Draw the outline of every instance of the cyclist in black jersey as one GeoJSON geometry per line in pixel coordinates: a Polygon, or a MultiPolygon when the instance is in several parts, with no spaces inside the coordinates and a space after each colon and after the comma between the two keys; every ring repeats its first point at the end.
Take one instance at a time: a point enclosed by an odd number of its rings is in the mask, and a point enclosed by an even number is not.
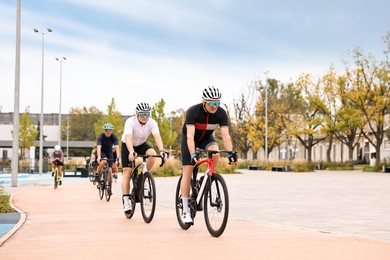
{"type": "Polygon", "coordinates": [[[101,160],[104,159],[113,159],[113,147],[114,145],[117,157],[115,162],[119,165],[120,153],[118,142],[118,139],[116,135],[112,133],[114,127],[111,123],[107,123],[103,125],[104,132],[98,136],[97,143],[97,161],[98,165],[97,170],[95,173],[95,180],[99,182],[98,175],[107,162],[108,163],[109,169],[109,173],[107,177],[108,183],[111,183],[112,165],[114,161],[101,160]]]}
{"type": "MultiPolygon", "coordinates": [[[[214,132],[219,126],[225,150],[234,150],[229,132],[228,121],[228,117],[226,112],[220,105],[221,94],[217,88],[212,86],[203,89],[202,102],[191,107],[187,110],[185,123],[182,130],[181,149],[181,153],[183,169],[183,175],[181,183],[181,188],[183,204],[183,212],[182,219],[184,223],[192,223],[192,219],[190,214],[190,210],[188,206],[189,193],[190,189],[190,184],[193,168],[198,156],[196,152],[196,148],[212,150],[220,150],[214,136],[214,132]]],[[[236,153],[229,153],[228,156],[229,160],[236,162],[237,158],[236,153]]],[[[213,158],[216,167],[219,158],[219,154],[214,154],[213,158]]]]}

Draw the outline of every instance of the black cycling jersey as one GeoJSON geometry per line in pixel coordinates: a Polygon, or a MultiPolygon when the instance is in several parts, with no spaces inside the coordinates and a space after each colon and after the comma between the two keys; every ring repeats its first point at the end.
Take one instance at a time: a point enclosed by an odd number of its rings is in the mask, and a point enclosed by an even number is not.
{"type": "MultiPolygon", "coordinates": [[[[112,133],[108,138],[104,133],[103,133],[99,135],[97,141],[97,145],[101,145],[101,152],[107,155],[112,154],[113,154],[113,148],[112,150],[113,145],[118,145],[118,139],[116,135],[112,133]]],[[[111,157],[112,159],[112,156],[111,157]]]]}
{"type": "Polygon", "coordinates": [[[207,113],[203,107],[203,103],[194,105],[187,110],[186,119],[185,123],[182,130],[183,135],[186,135],[187,130],[185,125],[195,125],[195,142],[201,141],[211,136],[218,126],[223,127],[228,125],[228,119],[226,111],[222,107],[218,107],[218,109],[215,114],[207,113]]]}

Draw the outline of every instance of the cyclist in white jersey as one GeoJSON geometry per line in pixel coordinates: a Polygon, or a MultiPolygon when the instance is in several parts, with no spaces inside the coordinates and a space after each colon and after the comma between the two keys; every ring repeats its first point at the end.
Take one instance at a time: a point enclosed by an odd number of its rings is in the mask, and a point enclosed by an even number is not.
{"type": "MultiPolygon", "coordinates": [[[[156,155],[157,153],[150,144],[145,141],[152,132],[157,146],[165,160],[166,153],[163,149],[163,143],[160,134],[158,124],[154,119],[150,118],[151,112],[151,108],[148,103],[143,102],[136,105],[136,115],[127,119],[125,122],[123,135],[121,140],[122,144],[121,154],[123,171],[122,188],[123,208],[125,212],[131,210],[129,199],[130,189],[130,182],[132,174],[131,162],[135,159],[134,153],[145,155],[156,155]]],[[[151,157],[147,159],[147,168],[148,172],[153,166],[156,158],[151,157]]]]}

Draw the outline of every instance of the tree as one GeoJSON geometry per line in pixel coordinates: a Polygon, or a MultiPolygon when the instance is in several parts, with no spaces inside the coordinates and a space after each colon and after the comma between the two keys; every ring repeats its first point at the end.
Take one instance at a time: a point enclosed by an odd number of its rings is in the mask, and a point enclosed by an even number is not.
{"type": "Polygon", "coordinates": [[[96,140],[98,135],[102,133],[103,131],[103,127],[105,123],[109,123],[113,124],[114,128],[114,131],[113,131],[118,138],[120,140],[122,136],[124,127],[124,123],[123,118],[120,112],[116,110],[116,106],[114,98],[112,98],[110,103],[107,107],[107,114],[102,116],[93,124],[96,138],[92,140],[96,140]]]}
{"type": "MultiPolygon", "coordinates": [[[[354,60],[355,68],[351,74],[351,78],[349,83],[352,87],[352,91],[349,93],[348,97],[351,102],[361,113],[367,126],[361,129],[363,135],[375,149],[377,158],[375,167],[379,168],[380,160],[381,146],[383,142],[385,134],[384,128],[385,122],[385,115],[388,111],[390,101],[389,80],[389,66],[388,61],[378,63],[372,55],[364,55],[359,49],[355,49],[353,58],[354,60]]],[[[387,41],[389,50],[390,52],[389,44],[387,41]]]]}
{"type": "Polygon", "coordinates": [[[21,153],[21,158],[24,159],[25,157],[25,150],[30,148],[32,146],[36,146],[36,137],[38,132],[37,128],[32,122],[29,118],[30,113],[29,112],[28,108],[27,108],[20,118],[19,139],[19,146],[21,153]]]}
{"type": "Polygon", "coordinates": [[[304,74],[299,77],[294,86],[300,95],[297,99],[295,105],[295,111],[289,123],[288,128],[289,133],[295,136],[304,147],[307,152],[307,156],[306,158],[308,162],[312,162],[312,148],[317,144],[325,140],[327,136],[324,132],[323,126],[324,116],[322,112],[325,106],[322,98],[324,94],[324,91],[318,83],[313,83],[311,74],[304,74]]]}
{"type": "MultiPolygon", "coordinates": [[[[166,148],[172,146],[175,141],[177,138],[177,133],[174,131],[172,131],[171,123],[171,119],[166,117],[164,112],[165,102],[162,98],[161,100],[156,103],[153,107],[151,113],[152,118],[156,121],[159,127],[160,134],[164,145],[166,148]]],[[[155,143],[154,136],[153,138],[151,134],[148,138],[148,142],[155,143]]]]}
{"type": "Polygon", "coordinates": [[[267,86],[262,84],[261,82],[258,82],[258,87],[257,89],[259,97],[257,101],[254,114],[248,118],[248,121],[245,126],[248,130],[247,139],[251,142],[253,151],[255,151],[260,148],[265,149],[265,133],[266,127],[265,122],[265,107],[268,106],[267,143],[268,156],[274,148],[278,147],[285,139],[286,135],[285,131],[287,123],[287,111],[288,107],[279,94],[282,93],[285,86],[275,79],[267,79],[267,86]],[[265,101],[265,91],[267,91],[268,98],[265,101]]]}
{"type": "MultiPolygon", "coordinates": [[[[353,161],[353,152],[355,148],[359,144],[360,136],[360,129],[364,127],[365,122],[360,111],[354,107],[350,100],[347,97],[351,90],[350,86],[348,83],[349,74],[348,69],[345,75],[337,75],[337,74],[333,66],[331,66],[329,71],[322,79],[325,91],[325,95],[327,103],[327,108],[324,108],[322,112],[325,117],[325,124],[324,128],[328,131],[328,136],[334,136],[342,143],[348,147],[348,157],[349,161],[353,161]]],[[[327,152],[327,160],[330,161],[330,148],[333,142],[329,142],[329,148],[327,152]]]]}
{"type": "MultiPolygon", "coordinates": [[[[100,110],[93,106],[89,108],[84,107],[82,108],[71,108],[69,115],[69,140],[74,141],[88,141],[97,140],[97,137],[95,133],[94,126],[95,122],[102,119],[103,114],[100,110]]],[[[73,156],[84,156],[87,152],[82,149],[71,149],[70,152],[73,156]]]]}
{"type": "Polygon", "coordinates": [[[238,100],[233,100],[234,113],[232,114],[234,115],[233,119],[230,112],[227,108],[228,117],[229,115],[230,125],[229,123],[230,129],[229,128],[234,148],[245,156],[251,147],[251,143],[249,142],[247,137],[248,129],[248,123],[250,116],[251,105],[253,100],[255,96],[256,89],[255,89],[250,86],[248,87],[249,91],[246,97],[243,92],[238,100]]]}

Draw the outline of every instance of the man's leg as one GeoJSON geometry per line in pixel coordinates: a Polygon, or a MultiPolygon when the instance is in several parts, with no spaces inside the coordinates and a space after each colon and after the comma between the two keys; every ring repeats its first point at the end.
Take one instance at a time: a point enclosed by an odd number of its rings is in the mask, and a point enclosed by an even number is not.
{"type": "Polygon", "coordinates": [[[185,223],[192,223],[193,221],[190,214],[190,209],[188,205],[190,189],[190,185],[193,168],[193,166],[191,165],[183,165],[183,170],[181,184],[181,191],[183,206],[183,210],[182,221],[185,223]]]}
{"type": "MultiPolygon", "coordinates": [[[[153,157],[149,157],[151,158],[147,158],[147,171],[150,171],[153,167],[155,162],[155,158],[153,157]]],[[[154,149],[149,149],[146,151],[146,155],[156,155],[156,153],[154,149]]]]}
{"type": "Polygon", "coordinates": [[[132,168],[128,167],[124,168],[123,167],[123,172],[122,183],[121,188],[122,186],[122,193],[123,207],[124,211],[126,211],[131,210],[130,201],[130,184],[132,173],[132,168]]]}

